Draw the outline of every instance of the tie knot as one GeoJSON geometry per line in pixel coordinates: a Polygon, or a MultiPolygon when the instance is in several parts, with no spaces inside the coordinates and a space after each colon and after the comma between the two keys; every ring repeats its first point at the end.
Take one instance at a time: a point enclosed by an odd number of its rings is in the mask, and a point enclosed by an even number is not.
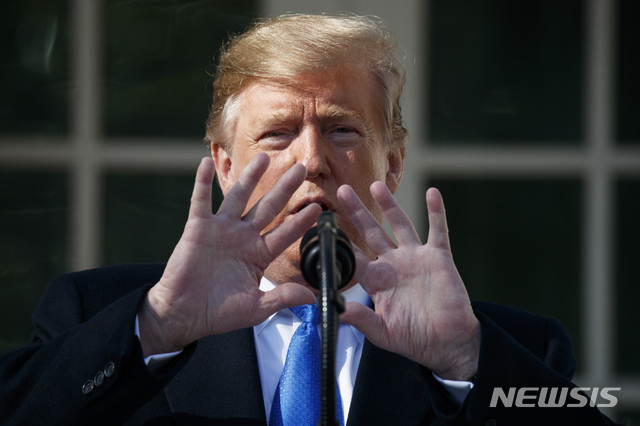
{"type": "Polygon", "coordinates": [[[290,308],[293,313],[297,316],[304,322],[309,322],[315,325],[318,325],[320,321],[320,314],[316,303],[307,305],[303,305],[290,308]]]}

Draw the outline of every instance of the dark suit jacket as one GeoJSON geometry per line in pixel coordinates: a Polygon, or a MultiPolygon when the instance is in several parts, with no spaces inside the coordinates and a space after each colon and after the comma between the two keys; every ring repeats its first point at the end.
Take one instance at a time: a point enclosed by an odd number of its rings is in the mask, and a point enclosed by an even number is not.
{"type": "MultiPolygon", "coordinates": [[[[33,315],[35,330],[30,344],[0,358],[0,423],[4,425],[246,425],[266,425],[266,421],[252,330],[248,328],[202,339],[190,345],[170,364],[154,375],[144,364],[139,342],[133,332],[137,310],[148,288],[159,280],[165,264],[148,265],[122,265],[64,275],[52,281],[33,315]],[[104,370],[111,362],[115,366],[113,373],[87,394],[83,393],[83,385],[104,370]]],[[[575,366],[570,340],[559,322],[507,307],[486,303],[474,303],[473,307],[482,324],[480,364],[474,387],[461,407],[451,401],[428,370],[401,356],[380,349],[365,340],[347,425],[459,425],[524,424],[593,425],[610,423],[594,408],[489,408],[493,387],[575,386],[570,382],[575,366]]]]}

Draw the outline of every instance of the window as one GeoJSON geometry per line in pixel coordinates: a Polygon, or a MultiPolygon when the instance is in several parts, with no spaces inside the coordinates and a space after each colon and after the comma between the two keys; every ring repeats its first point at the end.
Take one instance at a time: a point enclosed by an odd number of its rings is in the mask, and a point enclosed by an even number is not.
{"type": "Polygon", "coordinates": [[[0,352],[19,347],[30,337],[28,319],[46,283],[58,273],[126,261],[165,261],[184,223],[193,176],[199,159],[208,154],[201,140],[211,91],[210,68],[223,35],[240,30],[255,16],[288,12],[336,12],[343,10],[380,16],[399,34],[407,51],[408,80],[402,108],[411,134],[407,166],[398,197],[425,241],[426,235],[424,192],[427,184],[440,187],[445,198],[455,258],[472,297],[508,304],[560,318],[573,338],[580,364],[576,382],[582,386],[622,386],[618,405],[610,415],[631,422],[640,420],[640,365],[638,361],[638,275],[640,192],[640,94],[638,61],[640,8],[634,0],[538,1],[397,0],[340,1],[329,4],[291,0],[258,0],[193,2],[172,0],[133,2],[118,0],[16,0],[2,2],[0,55],[0,218],[0,352]]]}
{"type": "MultiPolygon", "coordinates": [[[[48,282],[58,274],[112,263],[166,261],[180,236],[185,223],[196,168],[200,158],[209,155],[202,140],[211,92],[211,75],[215,55],[227,34],[242,30],[258,13],[256,0],[195,2],[166,0],[135,2],[119,0],[91,1],[27,0],[3,2],[0,15],[2,42],[0,117],[0,292],[0,354],[28,343],[31,330],[30,316],[48,282]]],[[[214,204],[220,203],[221,195],[216,192],[214,204]]]]}
{"type": "Polygon", "coordinates": [[[433,144],[475,143],[529,144],[534,143],[575,144],[581,142],[582,46],[583,2],[577,0],[558,2],[551,0],[530,0],[514,2],[506,0],[477,1],[431,1],[429,28],[430,34],[430,119],[429,138],[433,144]]]}

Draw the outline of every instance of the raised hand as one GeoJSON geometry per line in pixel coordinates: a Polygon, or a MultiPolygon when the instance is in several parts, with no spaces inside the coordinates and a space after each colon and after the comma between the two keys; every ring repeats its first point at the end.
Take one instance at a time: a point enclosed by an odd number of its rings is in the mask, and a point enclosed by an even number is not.
{"type": "Polygon", "coordinates": [[[259,290],[259,283],[264,271],[273,260],[311,227],[322,210],[317,204],[310,206],[276,228],[263,234],[264,229],[284,207],[289,199],[306,178],[305,166],[296,164],[283,174],[274,187],[245,214],[248,201],[269,164],[269,157],[261,152],[253,158],[229,192],[215,215],[211,211],[211,192],[215,167],[211,158],[203,159],[197,172],[188,220],[183,233],[168,262],[162,278],[149,292],[139,312],[140,333],[144,355],[175,351],[200,338],[258,324],[277,311],[288,307],[311,303],[315,300],[312,291],[298,284],[285,283],[266,293],[259,290]]]}
{"type": "Polygon", "coordinates": [[[454,264],[450,248],[444,206],[440,193],[433,187],[426,194],[430,228],[427,243],[423,246],[410,220],[394,199],[386,185],[377,181],[370,186],[370,191],[390,225],[398,243],[397,247],[349,186],[343,185],[338,191],[339,200],[364,240],[377,257],[374,261],[356,247],[356,278],[371,297],[375,306],[374,310],[357,303],[349,303],[341,320],[356,327],[375,345],[413,360],[425,366],[443,379],[468,380],[476,374],[480,343],[480,324],[473,313],[466,290],[454,264]]]}

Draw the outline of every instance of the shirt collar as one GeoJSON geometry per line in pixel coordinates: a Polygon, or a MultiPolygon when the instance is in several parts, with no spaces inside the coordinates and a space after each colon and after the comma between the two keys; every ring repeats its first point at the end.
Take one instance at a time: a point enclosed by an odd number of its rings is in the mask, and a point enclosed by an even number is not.
{"type": "MultiPolygon", "coordinates": [[[[369,307],[372,307],[372,302],[370,297],[358,282],[357,284],[341,293],[343,296],[346,302],[357,302],[369,307]]],[[[288,308],[275,313],[266,320],[254,327],[256,334],[259,334],[269,323],[276,315],[281,315],[292,316],[293,314],[288,308]]],[[[259,289],[264,292],[270,291],[274,289],[275,285],[263,276],[260,283],[259,289]]],[[[364,340],[364,336],[358,330],[351,326],[359,343],[362,344],[364,340]]]]}

